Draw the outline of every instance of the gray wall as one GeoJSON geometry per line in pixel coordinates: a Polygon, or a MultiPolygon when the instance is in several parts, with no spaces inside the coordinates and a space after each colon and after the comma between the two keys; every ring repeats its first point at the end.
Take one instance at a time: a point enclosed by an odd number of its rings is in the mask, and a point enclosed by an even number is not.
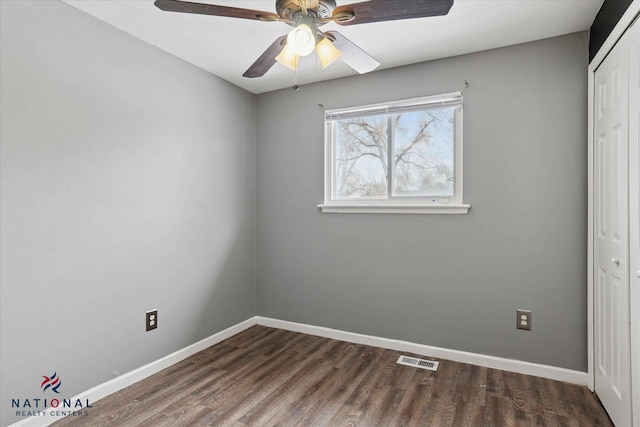
{"type": "Polygon", "coordinates": [[[10,407],[11,398],[41,398],[40,377],[58,372],[63,382],[59,395],[69,397],[161,357],[255,315],[255,96],[140,41],[65,4],[57,2],[0,2],[1,169],[0,258],[1,304],[1,425],[16,421],[10,407]],[[159,308],[159,329],[144,333],[144,311],[159,308]]]}
{"type": "Polygon", "coordinates": [[[586,317],[587,78],[588,34],[581,33],[302,87],[299,91],[285,90],[258,95],[257,148],[257,233],[258,313],[264,316],[378,336],[586,371],[587,366],[586,317]],[[468,215],[322,214],[316,206],[323,198],[323,109],[357,105],[462,90],[465,78],[471,85],[464,93],[464,200],[472,206],[468,215]],[[515,309],[533,309],[533,331],[516,331],[515,309]]]}

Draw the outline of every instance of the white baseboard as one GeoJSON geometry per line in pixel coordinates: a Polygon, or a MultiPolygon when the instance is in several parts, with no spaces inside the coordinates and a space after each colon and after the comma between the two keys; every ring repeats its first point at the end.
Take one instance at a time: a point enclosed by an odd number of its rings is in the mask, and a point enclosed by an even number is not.
{"type": "MultiPolygon", "coordinates": [[[[256,316],[235,325],[162,358],[99,385],[72,398],[72,401],[79,399],[84,402],[88,399],[92,404],[98,400],[144,379],[191,356],[205,349],[237,334],[255,325],[256,325],[256,316]]],[[[47,426],[64,417],[61,416],[50,416],[48,409],[45,416],[35,416],[24,419],[11,425],[10,427],[40,427],[47,426]]]]}
{"type": "Polygon", "coordinates": [[[256,320],[258,325],[266,326],[359,344],[367,345],[399,351],[408,352],[430,357],[449,360],[529,375],[586,386],[588,382],[588,373],[584,372],[523,361],[473,353],[436,347],[404,341],[377,337],[338,330],[263,317],[258,316],[256,320]]]}

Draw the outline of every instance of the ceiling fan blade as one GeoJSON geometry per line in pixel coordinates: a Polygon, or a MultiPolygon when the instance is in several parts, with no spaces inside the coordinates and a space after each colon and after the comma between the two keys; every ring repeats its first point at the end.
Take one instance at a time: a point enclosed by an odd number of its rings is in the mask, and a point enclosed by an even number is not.
{"type": "Polygon", "coordinates": [[[334,46],[344,54],[340,58],[348,65],[361,74],[362,74],[372,71],[380,65],[380,63],[355,44],[340,33],[336,31],[328,31],[323,34],[333,41],[334,46]]]}
{"type": "Polygon", "coordinates": [[[274,41],[260,57],[247,69],[243,75],[243,77],[254,78],[263,76],[276,62],[276,58],[284,48],[285,42],[287,37],[286,35],[280,37],[274,41]]]}
{"type": "Polygon", "coordinates": [[[350,4],[338,7],[333,11],[333,17],[336,17],[335,22],[341,25],[351,25],[367,23],[436,16],[446,15],[449,11],[453,4],[454,0],[370,0],[362,2],[350,4]],[[353,19],[345,19],[340,17],[353,15],[353,19]]]}
{"type": "Polygon", "coordinates": [[[218,16],[241,18],[248,19],[266,21],[278,21],[282,19],[275,13],[248,9],[229,7],[216,5],[197,3],[178,0],[155,0],[155,6],[164,11],[178,12],[218,16]]]}

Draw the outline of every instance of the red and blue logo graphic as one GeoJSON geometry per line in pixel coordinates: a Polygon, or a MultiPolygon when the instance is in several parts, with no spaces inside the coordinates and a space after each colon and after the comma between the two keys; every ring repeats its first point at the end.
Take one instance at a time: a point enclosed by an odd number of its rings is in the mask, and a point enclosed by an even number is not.
{"type": "Polygon", "coordinates": [[[59,393],[58,389],[60,388],[61,384],[60,376],[59,378],[56,371],[52,376],[48,377],[49,376],[43,376],[44,380],[41,385],[41,387],[43,391],[43,393],[48,389],[50,388],[53,392],[58,393],[59,393]]]}

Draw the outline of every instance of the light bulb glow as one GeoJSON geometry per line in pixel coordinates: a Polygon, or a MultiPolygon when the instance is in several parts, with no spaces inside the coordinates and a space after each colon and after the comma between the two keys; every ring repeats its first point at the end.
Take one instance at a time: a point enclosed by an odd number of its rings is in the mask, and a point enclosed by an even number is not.
{"type": "Polygon", "coordinates": [[[331,64],[342,55],[342,52],[336,48],[332,42],[328,38],[324,37],[316,46],[316,51],[319,58],[321,62],[323,69],[331,64]]]}
{"type": "Polygon", "coordinates": [[[305,56],[310,54],[314,50],[315,44],[315,37],[310,27],[305,24],[300,24],[290,32],[287,38],[287,44],[294,53],[299,56],[305,56]]]}
{"type": "Polygon", "coordinates": [[[287,43],[284,48],[281,52],[275,59],[281,64],[295,71],[297,70],[298,66],[298,54],[297,56],[290,47],[290,43],[287,43]]]}

